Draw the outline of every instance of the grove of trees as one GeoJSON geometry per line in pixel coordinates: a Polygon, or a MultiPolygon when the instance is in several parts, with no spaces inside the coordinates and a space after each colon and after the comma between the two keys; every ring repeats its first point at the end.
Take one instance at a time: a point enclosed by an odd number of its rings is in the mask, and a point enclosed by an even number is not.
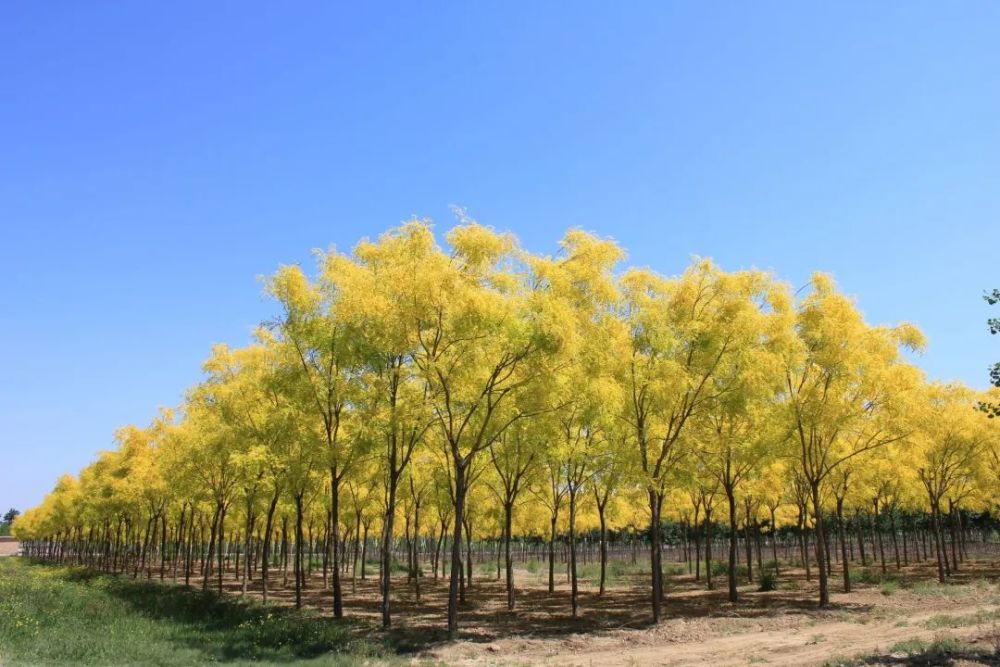
{"type": "Polygon", "coordinates": [[[977,408],[998,398],[958,384],[930,383],[909,360],[925,343],[913,325],[873,326],[827,275],[817,274],[797,292],[765,271],[725,271],[708,260],[696,260],[678,277],[621,265],[625,253],[612,241],[571,229],[551,257],[528,253],[511,236],[465,220],[438,242],[428,221],[414,220],[345,252],[320,252],[315,274],[284,265],[266,283],[277,312],[243,349],[216,345],[204,365],[204,377],[175,409],[164,409],[146,426],[124,426],[115,435],[117,445],[75,476],[63,476],[41,505],[25,512],[13,526],[31,556],[221,589],[226,570],[267,599],[276,572],[293,573],[296,605],[318,556],[331,614],[340,618],[357,577],[379,576],[382,625],[393,621],[393,569],[401,561],[419,599],[421,579],[448,574],[447,629],[456,634],[476,544],[489,539],[505,582],[507,609],[517,606],[512,546],[529,539],[548,546],[549,590],[553,591],[556,546],[567,549],[571,614],[579,614],[577,559],[579,535],[592,530],[599,541],[602,593],[611,537],[629,533],[642,543],[649,559],[649,610],[655,621],[670,613],[662,572],[666,525],[682,531],[685,557],[712,584],[712,526],[721,521],[715,540],[727,540],[728,599],[737,600],[739,544],[746,545],[748,572],[769,546],[777,568],[779,536],[793,539],[802,565],[815,568],[820,606],[829,604],[833,562],[839,562],[845,589],[856,544],[862,563],[894,551],[896,564],[931,550],[942,581],[962,563],[969,512],[993,508],[1000,477],[1000,422],[977,408]],[[374,555],[378,572],[365,572],[374,555]]]}

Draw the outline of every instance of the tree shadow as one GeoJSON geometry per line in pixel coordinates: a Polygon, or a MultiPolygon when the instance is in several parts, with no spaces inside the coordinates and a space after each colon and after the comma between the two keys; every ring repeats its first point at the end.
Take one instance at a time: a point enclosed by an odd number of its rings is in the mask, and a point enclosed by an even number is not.
{"type": "Polygon", "coordinates": [[[201,653],[210,661],[263,660],[282,662],[311,658],[329,654],[349,654],[353,656],[380,656],[392,651],[384,642],[373,641],[364,622],[347,619],[334,622],[314,611],[271,605],[265,606],[256,601],[240,599],[225,593],[221,596],[214,591],[175,585],[166,585],[154,580],[133,579],[127,575],[114,576],[76,568],[64,575],[67,580],[85,585],[99,585],[109,594],[126,605],[131,611],[171,626],[168,638],[201,653]]]}

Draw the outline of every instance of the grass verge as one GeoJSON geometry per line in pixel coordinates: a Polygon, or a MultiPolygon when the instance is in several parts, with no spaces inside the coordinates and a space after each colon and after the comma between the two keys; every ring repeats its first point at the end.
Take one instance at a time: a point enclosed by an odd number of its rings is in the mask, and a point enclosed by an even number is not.
{"type": "Polygon", "coordinates": [[[212,663],[243,664],[281,664],[354,665],[378,663],[392,655],[388,646],[380,641],[361,638],[363,628],[355,623],[331,620],[310,612],[267,606],[182,587],[98,574],[74,568],[33,565],[21,558],[0,558],[0,663],[12,665],[86,664],[91,665],[184,665],[212,663]]]}

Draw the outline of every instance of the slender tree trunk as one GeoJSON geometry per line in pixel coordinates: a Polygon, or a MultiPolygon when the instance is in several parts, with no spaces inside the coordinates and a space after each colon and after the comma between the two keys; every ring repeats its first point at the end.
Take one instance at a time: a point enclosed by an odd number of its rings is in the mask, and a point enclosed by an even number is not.
{"type": "Polygon", "coordinates": [[[814,510],[814,515],[816,538],[816,553],[819,584],[819,607],[827,607],[830,601],[825,548],[825,538],[822,513],[822,509],[819,492],[819,485],[818,481],[811,484],[812,499],[814,510]]]}
{"type": "Polygon", "coordinates": [[[450,579],[449,584],[448,611],[448,630],[449,638],[453,639],[457,637],[458,629],[458,598],[459,578],[462,567],[461,556],[462,532],[465,497],[465,463],[458,457],[457,452],[453,452],[453,457],[455,468],[455,510],[450,579]]]}
{"type": "Polygon", "coordinates": [[[571,582],[571,601],[572,617],[577,619],[578,613],[578,590],[577,567],[576,542],[575,530],[576,510],[576,502],[577,488],[572,486],[569,492],[569,540],[570,560],[571,582]]]}
{"type": "Polygon", "coordinates": [[[777,541],[777,528],[775,515],[776,511],[776,507],[769,507],[770,512],[771,528],[770,533],[772,545],[772,553],[774,564],[774,570],[776,578],[779,574],[779,563],[777,541]]]}
{"type": "Polygon", "coordinates": [[[391,612],[390,608],[391,590],[391,564],[396,496],[398,481],[397,476],[390,471],[388,488],[387,509],[383,523],[381,557],[381,564],[382,576],[380,580],[380,585],[382,598],[381,605],[382,627],[387,630],[391,625],[391,612]]]}
{"type": "Polygon", "coordinates": [[[215,544],[215,540],[219,522],[219,515],[221,511],[221,507],[217,504],[211,525],[207,558],[206,563],[203,567],[203,589],[207,590],[211,573],[209,565],[211,564],[214,556],[215,544]]]}
{"type": "Polygon", "coordinates": [[[706,504],[704,521],[705,527],[705,567],[707,590],[714,590],[714,586],[712,572],[712,530],[711,517],[712,511],[706,504]]]}
{"type": "Polygon", "coordinates": [[[555,550],[555,543],[557,532],[557,526],[558,506],[555,506],[550,517],[550,536],[548,548],[548,591],[550,594],[554,592],[554,572],[555,550]]]}
{"type": "Polygon", "coordinates": [[[650,532],[650,548],[652,589],[651,594],[653,623],[659,623],[661,616],[663,589],[662,573],[661,528],[661,517],[660,513],[662,502],[662,495],[654,489],[649,489],[648,494],[651,513],[650,532]]]}
{"type": "Polygon", "coordinates": [[[297,493],[295,497],[295,507],[296,511],[295,524],[295,552],[293,568],[295,579],[295,605],[296,609],[301,609],[302,605],[302,599],[301,595],[303,579],[302,578],[302,549],[304,536],[303,535],[303,497],[302,493],[297,493]]]}
{"type": "Polygon", "coordinates": [[[837,497],[836,501],[837,521],[838,533],[840,542],[843,577],[843,589],[845,593],[851,593],[851,586],[849,568],[849,560],[847,556],[847,547],[845,535],[843,516],[843,507],[844,497],[837,497]]]}
{"type": "Polygon", "coordinates": [[[943,559],[945,554],[940,527],[938,502],[932,498],[931,506],[932,510],[932,521],[937,562],[938,576],[939,583],[945,583],[945,569],[943,559]]]}
{"type": "Polygon", "coordinates": [[[512,517],[513,505],[512,499],[507,499],[504,504],[504,534],[503,538],[504,542],[504,561],[505,583],[507,598],[507,607],[508,611],[513,611],[515,607],[515,592],[513,574],[513,566],[511,552],[512,517]]]}
{"type": "Polygon", "coordinates": [[[737,529],[736,506],[734,491],[732,485],[726,485],[725,488],[727,498],[729,514],[729,543],[728,566],[727,581],[728,579],[728,598],[730,602],[734,603],[738,601],[738,594],[736,577],[737,555],[737,529]]]}
{"type": "Polygon", "coordinates": [[[605,514],[606,504],[602,503],[598,505],[600,532],[600,566],[599,595],[603,596],[605,592],[607,560],[608,556],[607,543],[606,514],[605,514]]]}
{"type": "Polygon", "coordinates": [[[330,470],[331,474],[331,534],[332,562],[333,616],[338,619],[343,617],[343,604],[340,559],[339,510],[339,491],[340,479],[337,465],[333,465],[330,470]]]}
{"type": "Polygon", "coordinates": [[[261,561],[262,600],[265,605],[268,601],[268,577],[271,557],[271,553],[273,526],[273,520],[280,493],[278,489],[276,489],[269,505],[267,513],[266,522],[263,538],[263,549],[261,561]]]}

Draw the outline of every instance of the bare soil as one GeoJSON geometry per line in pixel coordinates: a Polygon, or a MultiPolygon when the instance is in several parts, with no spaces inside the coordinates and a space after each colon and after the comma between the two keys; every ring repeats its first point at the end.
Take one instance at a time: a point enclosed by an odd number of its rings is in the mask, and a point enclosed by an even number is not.
{"type": "MultiPolygon", "coordinates": [[[[420,601],[406,575],[394,576],[393,628],[385,634],[404,652],[415,659],[458,665],[821,665],[830,660],[884,654],[886,662],[871,661],[865,664],[929,664],[904,661],[899,651],[889,652],[900,641],[951,638],[991,651],[1000,644],[1000,589],[997,585],[1000,561],[967,561],[945,586],[935,584],[935,571],[929,565],[905,567],[899,573],[890,565],[889,574],[897,576],[897,589],[856,583],[851,594],[833,592],[830,607],[818,610],[815,574],[809,582],[801,570],[782,571],[778,591],[758,592],[755,584],[741,584],[739,603],[727,602],[725,577],[717,578],[715,591],[688,574],[670,576],[664,608],[665,621],[652,625],[648,587],[644,576],[623,577],[601,597],[588,581],[580,593],[580,616],[572,618],[565,569],[557,575],[556,591],[549,593],[543,574],[516,570],[517,596],[515,612],[507,611],[504,585],[494,574],[477,572],[460,609],[460,639],[449,642],[445,631],[447,580],[422,579],[420,601]]],[[[378,628],[380,616],[376,571],[363,580],[346,577],[343,582],[345,615],[363,621],[362,626],[378,628]]],[[[303,595],[303,605],[330,613],[333,597],[317,566],[303,595]]],[[[294,604],[293,575],[284,587],[282,572],[272,572],[271,600],[279,604],[294,604]]],[[[227,576],[224,586],[229,593],[239,594],[240,584],[227,576]]],[[[958,661],[947,664],[1000,664],[996,662],[958,661]]],[[[830,589],[839,590],[841,579],[833,577],[830,589]]],[[[250,585],[251,594],[259,594],[259,581],[250,585]]]]}

